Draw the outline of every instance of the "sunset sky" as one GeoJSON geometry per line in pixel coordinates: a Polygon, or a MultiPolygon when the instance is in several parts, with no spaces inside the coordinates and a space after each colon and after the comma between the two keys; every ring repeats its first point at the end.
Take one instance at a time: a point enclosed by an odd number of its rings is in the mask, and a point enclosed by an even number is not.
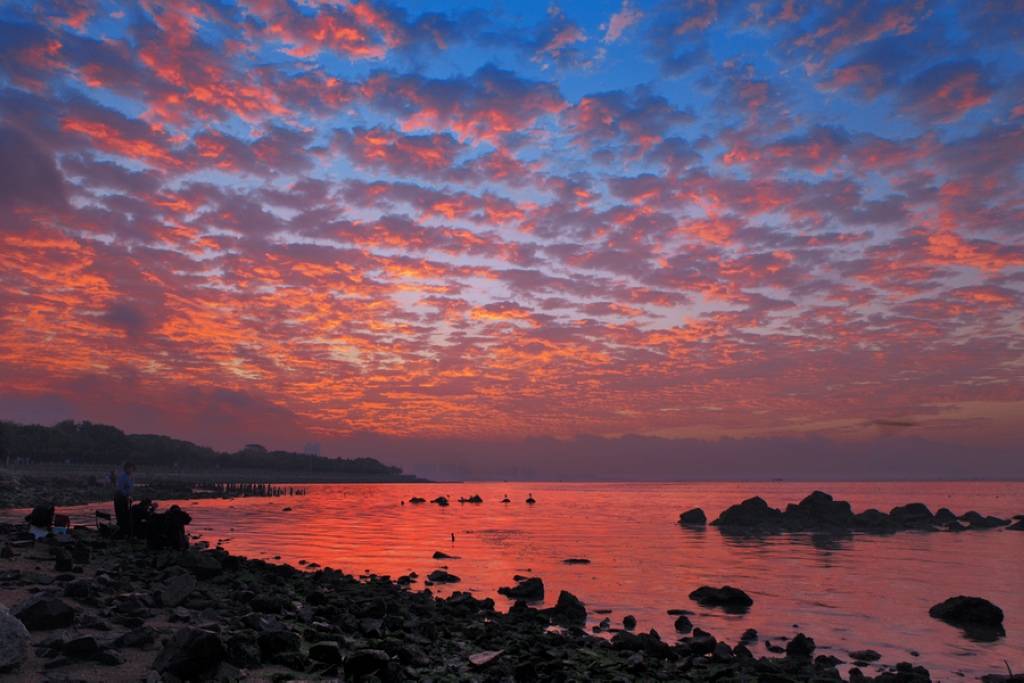
{"type": "Polygon", "coordinates": [[[0,9],[0,419],[48,424],[69,418],[170,435],[231,451],[253,441],[288,451],[361,433],[506,442],[532,437],[637,435],[702,439],[805,436],[857,442],[898,432],[941,442],[1020,450],[1024,437],[1024,4],[1018,0],[811,1],[334,2],[266,0],[112,2],[15,0],[0,9]]]}

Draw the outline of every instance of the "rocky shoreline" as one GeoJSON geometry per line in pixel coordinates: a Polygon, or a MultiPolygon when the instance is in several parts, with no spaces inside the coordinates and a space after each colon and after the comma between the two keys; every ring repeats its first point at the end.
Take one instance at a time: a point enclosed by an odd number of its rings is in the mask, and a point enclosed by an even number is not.
{"type": "MultiPolygon", "coordinates": [[[[840,681],[839,658],[814,655],[814,640],[801,634],[760,656],[756,633],[749,632],[733,646],[688,623],[676,627],[687,634],[670,644],[656,634],[619,630],[609,640],[585,632],[586,607],[564,590],[554,608],[538,609],[521,599],[506,613],[498,612],[493,601],[458,592],[442,600],[412,586],[417,577],[354,576],[328,568],[306,571],[230,555],[221,549],[154,550],[141,543],[107,540],[89,528],[74,528],[70,534],[29,541],[18,524],[1,526],[8,557],[0,561],[0,595],[9,612],[0,615],[0,641],[4,641],[1,678],[23,681],[95,680],[194,681],[276,680],[435,681],[679,680],[840,681]]],[[[847,680],[913,683],[931,680],[926,668],[903,662],[873,678],[853,667],[847,680]]]]}
{"type": "MultiPolygon", "coordinates": [[[[148,548],[145,543],[106,539],[90,527],[76,527],[68,534],[32,540],[25,524],[0,524],[0,681],[283,681],[287,680],[390,681],[756,681],[766,683],[793,681],[883,681],[887,683],[917,683],[932,680],[926,667],[907,662],[879,668],[878,654],[869,649],[849,651],[846,658],[817,654],[813,638],[801,633],[787,641],[769,642],[750,629],[735,643],[724,642],[690,622],[692,613],[677,609],[676,633],[636,632],[627,620],[617,629],[606,620],[587,632],[587,608],[569,592],[561,592],[554,608],[537,609],[544,583],[537,577],[516,577],[520,584],[498,591],[517,601],[506,613],[496,609],[494,601],[459,591],[442,600],[415,576],[354,576],[331,568],[299,569],[236,556],[200,543],[185,551],[148,548]]],[[[750,605],[749,597],[739,588],[695,587],[690,597],[702,605],[742,611],[750,605]]],[[[943,617],[962,619],[965,610],[996,618],[989,606],[962,601],[939,605],[943,617]]],[[[984,680],[1024,682],[1024,677],[993,674],[984,680]]],[[[809,498],[824,506],[823,493],[809,498]]]]}

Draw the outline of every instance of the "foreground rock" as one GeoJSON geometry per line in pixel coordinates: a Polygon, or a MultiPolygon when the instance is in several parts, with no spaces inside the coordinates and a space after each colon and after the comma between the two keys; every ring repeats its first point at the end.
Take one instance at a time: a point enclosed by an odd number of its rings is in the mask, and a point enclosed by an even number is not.
{"type": "Polygon", "coordinates": [[[956,596],[934,606],[929,611],[930,616],[962,629],[969,639],[984,641],[993,641],[1005,635],[1003,624],[1004,615],[1001,609],[989,601],[979,597],[956,596]]]}
{"type": "Polygon", "coordinates": [[[854,532],[888,534],[904,531],[956,531],[970,529],[991,529],[1007,527],[1013,520],[981,515],[974,510],[958,517],[946,508],[934,513],[923,503],[913,503],[895,507],[888,514],[872,508],[855,514],[848,502],[835,500],[827,493],[816,490],[797,504],[788,504],[785,511],[771,507],[760,497],[751,498],[728,508],[711,524],[718,527],[724,533],[769,533],[801,532],[843,534],[854,532]]]}
{"type": "Polygon", "coordinates": [[[28,655],[30,636],[28,631],[22,622],[9,614],[6,606],[0,605],[0,672],[15,668],[25,661],[28,655]]]}

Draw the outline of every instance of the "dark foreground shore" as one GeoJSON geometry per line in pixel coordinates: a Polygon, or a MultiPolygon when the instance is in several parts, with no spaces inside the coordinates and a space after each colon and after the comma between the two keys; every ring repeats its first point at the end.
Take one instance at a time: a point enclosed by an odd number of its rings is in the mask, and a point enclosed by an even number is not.
{"type": "MultiPolygon", "coordinates": [[[[564,591],[553,608],[539,610],[530,604],[530,579],[509,591],[511,598],[522,598],[506,612],[496,611],[494,601],[459,592],[441,600],[433,595],[421,577],[354,576],[328,567],[302,570],[237,556],[198,544],[185,551],[149,548],[145,543],[106,539],[90,527],[76,527],[68,534],[29,540],[25,524],[0,524],[0,681],[238,681],[330,680],[345,681],[723,681],[877,681],[915,683],[932,680],[925,666],[901,663],[879,669],[876,652],[850,651],[844,659],[816,653],[812,633],[770,643],[749,631],[740,643],[723,642],[689,623],[686,614],[680,614],[677,632],[664,634],[623,629],[598,637],[586,631],[587,607],[564,591]]],[[[43,492],[45,499],[68,505],[53,489],[43,492]]],[[[1006,675],[986,676],[988,683],[1012,680],[1006,675]]]]}
{"type": "MultiPolygon", "coordinates": [[[[356,577],[328,568],[306,571],[233,556],[220,549],[152,550],[143,543],[107,540],[91,529],[76,528],[68,535],[21,542],[20,525],[1,525],[8,557],[0,561],[0,600],[11,613],[0,615],[0,653],[4,680],[30,681],[325,680],[376,681],[621,681],[644,680],[736,681],[840,681],[839,659],[815,655],[813,639],[799,635],[771,656],[753,654],[765,648],[752,633],[744,644],[726,644],[697,629],[671,644],[654,633],[617,632],[609,641],[584,632],[586,608],[565,592],[556,607],[541,611],[520,600],[506,614],[495,610],[493,601],[458,592],[443,600],[413,586],[416,577],[356,577]]],[[[900,664],[872,679],[854,668],[847,680],[916,682],[931,680],[925,667],[900,664]]]]}

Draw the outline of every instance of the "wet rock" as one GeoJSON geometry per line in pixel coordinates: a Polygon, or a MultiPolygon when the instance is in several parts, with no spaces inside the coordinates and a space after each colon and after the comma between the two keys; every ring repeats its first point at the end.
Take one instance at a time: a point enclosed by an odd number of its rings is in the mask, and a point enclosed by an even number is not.
{"type": "Polygon", "coordinates": [[[433,559],[460,559],[455,556],[449,555],[441,551],[436,551],[433,555],[433,559]]]}
{"type": "Polygon", "coordinates": [[[788,657],[797,658],[801,659],[810,657],[815,649],[815,643],[813,639],[806,636],[802,633],[798,633],[794,638],[787,643],[785,650],[788,657]]]}
{"type": "Polygon", "coordinates": [[[992,642],[1004,636],[1005,631],[1002,625],[1004,616],[1000,608],[987,600],[976,597],[956,596],[934,606],[929,611],[929,615],[962,629],[968,639],[984,642],[992,642]]]}
{"type": "Polygon", "coordinates": [[[414,504],[418,504],[425,503],[426,501],[427,500],[421,497],[414,497],[409,500],[410,503],[414,504]]]}
{"type": "Polygon", "coordinates": [[[636,626],[637,622],[635,617],[631,615],[628,615],[623,618],[623,627],[628,630],[633,630],[636,626]]]}
{"type": "Polygon", "coordinates": [[[935,522],[934,516],[926,505],[922,503],[911,503],[906,505],[894,507],[889,514],[890,519],[895,523],[904,528],[913,529],[915,528],[920,529],[930,528],[935,522]]]}
{"type": "Polygon", "coordinates": [[[849,503],[845,501],[837,501],[829,494],[819,491],[815,491],[795,506],[790,504],[784,514],[784,520],[788,528],[792,530],[819,530],[825,528],[847,529],[852,527],[855,516],[849,503]]]}
{"type": "Polygon", "coordinates": [[[531,577],[519,582],[515,587],[500,587],[497,592],[512,599],[518,599],[535,601],[544,599],[545,592],[542,579],[538,577],[531,577]]]}
{"type": "Polygon", "coordinates": [[[718,588],[703,586],[688,594],[691,599],[706,607],[720,607],[730,613],[745,613],[754,602],[742,589],[725,586],[718,588]]]}
{"type": "Polygon", "coordinates": [[[734,657],[733,649],[726,642],[718,642],[711,654],[712,661],[718,663],[725,663],[731,661],[734,657]]]}
{"type": "Polygon", "coordinates": [[[8,613],[7,608],[0,604],[0,671],[12,670],[26,660],[29,651],[30,639],[29,631],[21,621],[8,613]]]}
{"type": "Polygon", "coordinates": [[[772,508],[761,497],[753,497],[730,507],[721,514],[712,524],[724,528],[755,529],[779,524],[782,519],[782,511],[772,508]]]}
{"type": "Polygon", "coordinates": [[[934,522],[945,526],[957,521],[957,516],[952,511],[947,508],[941,508],[934,514],[934,522]]]}
{"type": "Polygon", "coordinates": [[[718,643],[717,639],[713,635],[699,628],[695,628],[692,636],[688,638],[684,638],[682,642],[686,643],[691,654],[697,656],[703,656],[713,653],[718,643]]]}
{"type": "Polygon", "coordinates": [[[701,508],[695,508],[680,514],[679,525],[686,526],[705,527],[707,523],[707,516],[701,508]]]}
{"type": "Polygon", "coordinates": [[[216,633],[186,626],[175,633],[155,659],[153,667],[158,673],[171,674],[185,680],[208,680],[217,671],[225,653],[224,645],[216,633]]]}
{"type": "Polygon", "coordinates": [[[444,570],[435,570],[428,575],[427,580],[437,583],[451,583],[460,582],[461,578],[444,570]]]}
{"type": "Polygon", "coordinates": [[[40,592],[17,604],[10,610],[10,614],[21,621],[29,631],[44,630],[60,628],[71,626],[74,620],[75,612],[72,607],[50,593],[40,592]]]}
{"type": "Polygon", "coordinates": [[[1011,520],[998,518],[993,516],[983,516],[975,511],[970,511],[959,517],[961,522],[967,522],[971,528],[982,529],[988,529],[1004,527],[1010,524],[1011,520]]]}
{"type": "Polygon", "coordinates": [[[881,654],[872,649],[864,649],[849,652],[849,657],[859,663],[875,662],[881,659],[881,654]]]}
{"type": "Polygon", "coordinates": [[[674,625],[677,632],[682,633],[689,633],[693,628],[692,622],[690,620],[686,615],[680,615],[676,620],[674,625]]]}
{"type": "Polygon", "coordinates": [[[577,598],[566,590],[560,592],[558,600],[555,606],[547,610],[543,610],[555,624],[566,626],[577,626],[581,627],[585,624],[587,613],[584,604],[577,598]]]}

